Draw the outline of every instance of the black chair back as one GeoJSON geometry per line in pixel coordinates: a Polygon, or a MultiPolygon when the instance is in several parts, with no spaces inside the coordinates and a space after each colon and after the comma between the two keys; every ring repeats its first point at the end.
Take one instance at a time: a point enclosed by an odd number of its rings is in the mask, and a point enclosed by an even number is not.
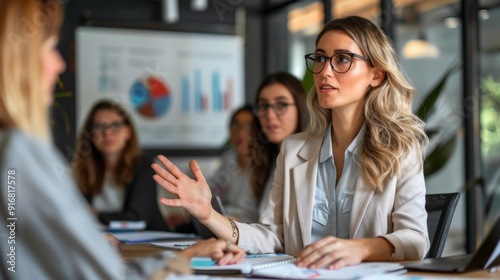
{"type": "Polygon", "coordinates": [[[426,195],[426,210],[428,214],[427,222],[430,244],[430,248],[427,254],[426,258],[437,258],[441,257],[444,248],[455,209],[458,203],[460,195],[459,193],[446,193],[444,194],[430,194],[426,195]]]}

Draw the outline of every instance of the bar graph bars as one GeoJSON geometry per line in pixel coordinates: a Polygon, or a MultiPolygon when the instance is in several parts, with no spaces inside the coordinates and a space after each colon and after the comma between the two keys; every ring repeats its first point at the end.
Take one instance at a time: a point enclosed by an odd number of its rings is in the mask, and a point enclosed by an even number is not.
{"type": "Polygon", "coordinates": [[[182,109],[184,113],[197,112],[228,112],[232,110],[233,104],[234,85],[232,77],[224,77],[224,91],[221,85],[222,81],[221,74],[217,69],[208,74],[204,73],[199,69],[195,69],[191,74],[182,74],[182,109]],[[203,79],[204,75],[208,75],[209,79],[203,79]]]}

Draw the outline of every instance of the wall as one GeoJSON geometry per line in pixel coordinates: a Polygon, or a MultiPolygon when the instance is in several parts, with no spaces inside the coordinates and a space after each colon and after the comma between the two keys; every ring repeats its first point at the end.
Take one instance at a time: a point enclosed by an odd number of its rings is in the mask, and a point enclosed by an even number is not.
{"type": "MultiPolygon", "coordinates": [[[[67,71],[60,76],[65,87],[57,89],[58,92],[65,91],[72,92],[72,96],[57,98],[52,114],[54,141],[56,145],[69,160],[72,155],[76,138],[75,123],[75,95],[84,93],[75,92],[75,29],[81,24],[90,20],[94,22],[105,22],[122,24],[127,23],[138,24],[163,24],[162,17],[162,2],[155,0],[62,0],[65,5],[65,17],[60,39],[60,51],[67,64],[67,71]]],[[[254,93],[263,77],[262,48],[261,32],[262,18],[259,7],[254,4],[244,12],[239,13],[246,8],[241,4],[232,9],[224,11],[215,5],[218,1],[210,1],[206,10],[199,12],[191,10],[190,1],[179,0],[179,21],[175,24],[166,24],[166,28],[180,26],[195,29],[206,30],[206,28],[225,29],[235,30],[237,14],[244,19],[242,29],[237,32],[245,37],[245,94],[247,102],[253,102],[254,93]]],[[[164,153],[162,150],[147,150],[152,154],[164,153]]],[[[214,156],[213,152],[201,155],[214,156]]],[[[174,151],[173,155],[181,155],[174,151]]]]}

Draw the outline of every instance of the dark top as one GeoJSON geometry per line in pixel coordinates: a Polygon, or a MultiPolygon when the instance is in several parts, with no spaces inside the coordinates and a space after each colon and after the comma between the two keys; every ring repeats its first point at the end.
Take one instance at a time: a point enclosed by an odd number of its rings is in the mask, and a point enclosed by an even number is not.
{"type": "MultiPolygon", "coordinates": [[[[151,167],[152,161],[147,156],[143,157],[138,166],[135,174],[131,182],[126,187],[124,204],[121,212],[101,212],[98,214],[98,218],[101,223],[108,225],[110,221],[115,220],[125,221],[142,220],[147,222],[146,230],[168,231],[167,225],[160,212],[158,205],[158,200],[157,196],[156,183],[153,179],[154,171],[151,167]]],[[[92,205],[93,196],[86,196],[87,201],[92,205]]]]}

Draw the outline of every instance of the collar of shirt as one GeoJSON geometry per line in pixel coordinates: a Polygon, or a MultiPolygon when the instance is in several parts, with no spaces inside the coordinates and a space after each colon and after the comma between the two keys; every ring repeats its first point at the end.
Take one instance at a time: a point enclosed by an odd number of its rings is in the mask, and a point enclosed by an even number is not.
{"type": "MultiPolygon", "coordinates": [[[[332,126],[330,122],[327,129],[326,129],[324,137],[322,146],[320,152],[320,162],[324,162],[333,156],[333,152],[331,142],[332,144],[331,135],[332,126]]],[[[362,148],[361,145],[364,138],[366,128],[364,124],[363,124],[360,130],[356,136],[348,147],[346,152],[354,155],[359,156],[362,148]]]]}

